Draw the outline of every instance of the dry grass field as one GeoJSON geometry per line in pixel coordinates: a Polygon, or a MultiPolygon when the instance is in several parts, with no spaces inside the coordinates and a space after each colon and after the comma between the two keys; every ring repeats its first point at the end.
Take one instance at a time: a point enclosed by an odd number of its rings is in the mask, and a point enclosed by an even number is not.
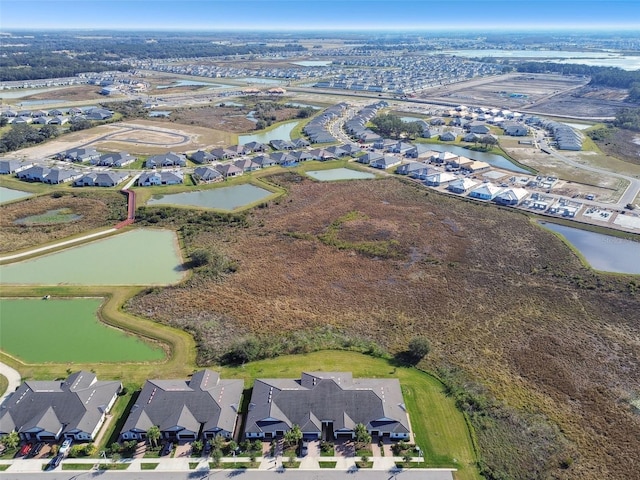
{"type": "Polygon", "coordinates": [[[85,190],[69,193],[38,196],[23,201],[0,206],[0,229],[3,233],[0,237],[0,253],[11,252],[34,246],[41,245],[98,228],[112,226],[126,217],[126,196],[116,191],[92,191],[85,190]],[[48,211],[65,209],[82,217],[77,220],[67,223],[58,223],[47,225],[34,225],[16,224],[15,221],[33,215],[41,215],[48,211]]]}
{"type": "Polygon", "coordinates": [[[483,461],[506,476],[493,478],[630,479],[640,471],[640,417],[629,404],[640,394],[639,279],[627,276],[597,274],[582,265],[574,254],[556,237],[532,224],[523,214],[445,197],[393,179],[358,182],[318,183],[291,172],[271,179],[290,190],[288,196],[225,228],[201,228],[170,215],[162,221],[182,232],[186,248],[205,247],[233,260],[235,273],[224,278],[195,275],[183,285],[146,291],[129,302],[127,308],[133,313],[179,327],[195,334],[201,364],[216,362],[233,341],[246,334],[265,339],[297,338],[320,329],[375,342],[392,353],[405,350],[410,337],[423,334],[434,346],[425,367],[461,378],[469,388],[485,391],[501,408],[488,415],[474,415],[479,405],[468,407],[477,433],[483,461]]]}

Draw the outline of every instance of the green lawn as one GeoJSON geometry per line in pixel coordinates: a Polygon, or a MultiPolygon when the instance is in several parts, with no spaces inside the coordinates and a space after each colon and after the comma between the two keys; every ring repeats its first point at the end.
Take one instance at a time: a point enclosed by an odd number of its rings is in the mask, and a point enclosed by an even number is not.
{"type": "Polygon", "coordinates": [[[16,223],[28,225],[47,224],[66,223],[81,219],[81,215],[75,214],[69,207],[64,209],[50,210],[38,215],[34,215],[22,218],[17,220],[16,223]]]}
{"type": "Polygon", "coordinates": [[[0,466],[0,473],[1,471],[5,471],[12,465],[8,464],[3,464],[1,465],[0,466]]]}
{"type": "Polygon", "coordinates": [[[82,463],[62,463],[61,468],[62,466],[62,470],[89,470],[93,469],[94,464],[82,463]]]}
{"type": "Polygon", "coordinates": [[[155,470],[159,463],[143,462],[140,465],[141,470],[155,470]]]}
{"type": "Polygon", "coordinates": [[[5,376],[1,375],[0,376],[0,396],[4,394],[6,391],[8,387],[8,380],[5,376]]]}
{"type": "Polygon", "coordinates": [[[138,362],[162,360],[165,356],[163,350],[146,343],[135,336],[105,325],[98,320],[97,313],[103,299],[99,298],[72,298],[43,300],[39,298],[2,298],[0,302],[0,350],[29,363],[45,363],[49,362],[70,363],[113,362],[138,362]]]}
{"type": "Polygon", "coordinates": [[[331,469],[336,467],[337,463],[336,461],[319,461],[319,467],[322,468],[329,468],[331,469]]]}
{"type": "Polygon", "coordinates": [[[456,476],[458,480],[476,480],[481,478],[475,464],[476,458],[469,429],[462,413],[457,409],[453,400],[444,394],[444,387],[439,380],[414,368],[394,367],[389,361],[351,352],[341,351],[322,351],[303,355],[287,356],[245,364],[241,367],[224,367],[220,369],[222,378],[243,378],[246,385],[251,385],[256,378],[299,378],[302,371],[351,371],[354,377],[373,378],[384,378],[395,377],[399,379],[415,436],[415,440],[424,453],[426,463],[430,467],[451,467],[459,470],[456,476]]]}

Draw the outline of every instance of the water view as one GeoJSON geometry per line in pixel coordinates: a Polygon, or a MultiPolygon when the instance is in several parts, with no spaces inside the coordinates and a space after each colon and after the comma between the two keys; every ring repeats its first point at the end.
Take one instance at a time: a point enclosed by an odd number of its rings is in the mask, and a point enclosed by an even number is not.
{"type": "Polygon", "coordinates": [[[370,179],[375,178],[374,174],[367,172],[363,172],[346,168],[335,168],[335,169],[312,171],[304,172],[309,176],[317,180],[322,181],[354,180],[357,179],[370,179]]]}
{"type": "Polygon", "coordinates": [[[182,259],[175,232],[169,230],[151,229],[137,229],[86,244],[36,258],[0,266],[0,284],[53,285],[164,285],[179,282],[185,273],[182,267],[182,259]]]}
{"type": "Polygon", "coordinates": [[[556,59],[555,62],[579,64],[594,66],[614,66],[626,70],[636,70],[640,69],[640,56],[625,56],[619,53],[609,52],[588,52],[553,50],[529,50],[471,49],[459,49],[461,50],[442,51],[436,53],[452,55],[463,57],[497,57],[516,58],[539,59],[556,59]]]}
{"type": "Polygon", "coordinates": [[[17,99],[33,95],[62,89],[68,87],[61,86],[56,87],[40,88],[28,88],[4,89],[0,90],[0,99],[17,99]]]}
{"type": "Polygon", "coordinates": [[[169,205],[176,205],[211,208],[230,211],[268,198],[273,193],[265,189],[249,184],[243,184],[234,186],[165,195],[156,195],[146,203],[150,205],[156,205],[160,204],[169,205]]]}
{"type": "Polygon", "coordinates": [[[585,130],[593,126],[592,124],[572,123],[566,122],[562,122],[563,124],[571,127],[572,128],[579,130],[585,130]]]}
{"type": "Polygon", "coordinates": [[[308,67],[324,66],[328,66],[331,65],[332,61],[312,60],[308,61],[305,61],[293,62],[294,65],[298,65],[308,67]]]}
{"type": "Polygon", "coordinates": [[[546,228],[560,234],[583,255],[586,260],[594,269],[607,272],[634,274],[640,274],[640,241],[634,241],[588,231],[547,222],[539,222],[546,228]]]}
{"type": "Polygon", "coordinates": [[[293,121],[286,122],[270,130],[255,134],[239,135],[238,140],[239,144],[245,144],[254,141],[264,143],[268,143],[272,140],[291,140],[291,132],[298,123],[298,119],[293,121]]]}
{"type": "Polygon", "coordinates": [[[33,195],[32,193],[16,190],[11,189],[4,187],[0,187],[0,204],[1,204],[19,199],[29,197],[33,195]]]}
{"type": "Polygon", "coordinates": [[[158,85],[155,89],[165,89],[177,87],[192,86],[208,86],[212,88],[222,88],[230,86],[228,85],[215,83],[198,81],[188,80],[177,80],[170,84],[164,85],[158,85]]]}
{"type": "Polygon", "coordinates": [[[418,146],[422,151],[433,150],[440,152],[450,152],[457,155],[464,156],[473,160],[485,162],[495,167],[519,173],[532,173],[527,170],[516,165],[502,156],[490,153],[474,151],[453,145],[431,144],[422,144],[418,146]]]}
{"type": "Polygon", "coordinates": [[[39,298],[0,298],[0,310],[2,314],[2,321],[0,325],[0,350],[29,363],[110,362],[138,362],[162,360],[165,356],[161,348],[146,343],[136,336],[128,334],[121,330],[110,327],[99,321],[97,312],[104,299],[98,298],[52,298],[46,301],[39,298]],[[60,348],[61,343],[74,346],[72,348],[60,348]]]}

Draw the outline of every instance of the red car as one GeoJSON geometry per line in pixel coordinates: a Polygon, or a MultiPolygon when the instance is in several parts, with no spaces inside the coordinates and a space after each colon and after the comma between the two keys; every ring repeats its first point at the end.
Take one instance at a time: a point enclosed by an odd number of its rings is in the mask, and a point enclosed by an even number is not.
{"type": "Polygon", "coordinates": [[[30,452],[32,448],[32,444],[30,443],[26,443],[20,450],[19,452],[19,456],[25,456],[30,452]]]}

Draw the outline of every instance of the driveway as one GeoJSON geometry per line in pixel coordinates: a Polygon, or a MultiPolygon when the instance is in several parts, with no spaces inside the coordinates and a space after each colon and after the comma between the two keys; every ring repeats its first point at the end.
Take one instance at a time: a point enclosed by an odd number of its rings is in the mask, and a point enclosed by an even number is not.
{"type": "Polygon", "coordinates": [[[0,405],[20,386],[21,382],[21,376],[19,372],[5,364],[0,363],[0,374],[7,378],[8,382],[7,390],[3,394],[0,398],[0,405]]]}

